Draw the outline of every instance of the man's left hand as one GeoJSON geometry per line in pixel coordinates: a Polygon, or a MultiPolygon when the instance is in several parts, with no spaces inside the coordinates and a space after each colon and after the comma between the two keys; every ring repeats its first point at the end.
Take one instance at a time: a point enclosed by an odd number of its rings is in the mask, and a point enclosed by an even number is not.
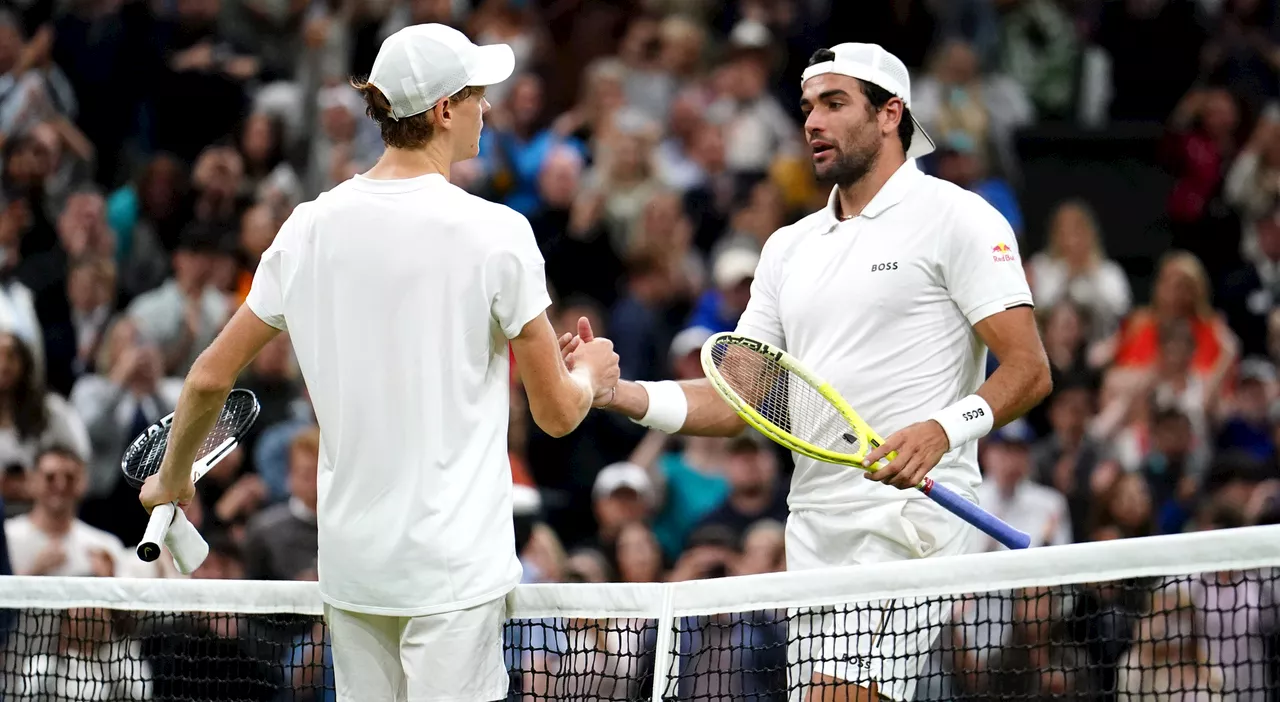
{"type": "Polygon", "coordinates": [[[189,504],[194,497],[195,491],[194,484],[188,476],[186,484],[177,488],[169,486],[161,481],[159,474],[155,474],[146,479],[140,492],[140,499],[145,509],[149,512],[157,505],[177,502],[180,508],[189,504]]]}
{"type": "Polygon", "coordinates": [[[865,473],[864,478],[887,483],[900,489],[914,488],[922,482],[927,474],[950,448],[950,442],[942,426],[933,419],[908,426],[890,435],[881,446],[870,452],[864,460],[864,466],[870,467],[890,453],[895,451],[898,455],[890,462],[876,471],[865,473]]]}

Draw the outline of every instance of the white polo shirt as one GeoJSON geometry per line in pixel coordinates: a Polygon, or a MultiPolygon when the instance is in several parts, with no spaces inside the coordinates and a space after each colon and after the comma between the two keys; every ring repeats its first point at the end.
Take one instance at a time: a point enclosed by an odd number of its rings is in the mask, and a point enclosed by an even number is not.
{"type": "Polygon", "coordinates": [[[288,330],[322,430],[318,480],[319,587],[325,600],[336,608],[370,614],[416,616],[467,608],[502,597],[521,580],[521,569],[515,552],[510,469],[507,453],[509,394],[508,340],[549,306],[542,259],[527,219],[507,208],[467,194],[436,174],[390,182],[357,176],[294,211],[260,262],[246,304],[269,325],[288,330]]]}
{"type": "MultiPolygon", "coordinates": [[[[995,313],[1033,302],[1013,233],[1004,217],[976,194],[920,172],[911,160],[899,169],[858,216],[841,222],[835,213],[836,191],[832,192],[828,207],[772,234],[763,249],[747,308],[736,327],[739,333],[779,345],[800,359],[834,387],[879,434],[887,436],[974,392],[984,380],[987,349],[971,326],[995,313]]],[[[901,490],[863,478],[859,469],[829,464],[797,455],[789,501],[792,508],[835,508],[870,501],[924,498],[917,490],[901,490]]],[[[981,479],[977,463],[977,441],[949,451],[929,476],[971,498],[981,479]]]]}

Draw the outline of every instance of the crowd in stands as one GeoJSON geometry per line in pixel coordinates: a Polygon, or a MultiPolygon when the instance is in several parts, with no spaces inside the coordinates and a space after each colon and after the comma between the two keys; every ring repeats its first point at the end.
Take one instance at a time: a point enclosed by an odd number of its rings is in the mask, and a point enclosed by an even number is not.
{"type": "MultiPolygon", "coordinates": [[[[774,231],[825,205],[829,191],[813,181],[798,108],[799,74],[815,49],[846,41],[879,42],[913,69],[913,111],[941,148],[917,167],[978,193],[1005,215],[1017,234],[1054,376],[1055,391],[1039,408],[981,443],[984,506],[1047,545],[1280,522],[1280,9],[1265,0],[14,0],[0,8],[0,495],[5,513],[0,574],[181,577],[165,559],[146,565],[131,555],[147,519],[117,466],[127,441],[174,408],[184,374],[246,296],[256,263],[293,207],[370,167],[382,152],[379,133],[347,79],[367,73],[381,39],[410,23],[441,22],[516,50],[516,77],[493,88],[479,158],[454,165],[451,182],[528,216],[543,254],[558,332],[583,316],[615,343],[627,380],[701,377],[697,353],[710,333],[732,329],[747,303],[760,248],[774,231]],[[1045,221],[1027,221],[1019,201],[1040,184],[1024,176],[1015,138],[1023,129],[1047,125],[1099,128],[1123,122],[1164,125],[1159,164],[1173,180],[1162,225],[1175,245],[1156,264],[1152,288],[1135,290],[1132,274],[1107,255],[1108,242],[1138,234],[1104,230],[1092,204],[1072,192],[1048,193],[1059,204],[1045,221]]],[[[532,423],[517,372],[512,375],[509,446],[525,582],[656,582],[782,571],[789,457],[755,435],[726,439],[669,437],[600,411],[568,437],[553,440],[532,423]]],[[[213,547],[195,578],[314,579],[317,428],[286,334],[263,351],[237,384],[257,393],[263,412],[244,445],[202,480],[188,514],[213,547]]]]}

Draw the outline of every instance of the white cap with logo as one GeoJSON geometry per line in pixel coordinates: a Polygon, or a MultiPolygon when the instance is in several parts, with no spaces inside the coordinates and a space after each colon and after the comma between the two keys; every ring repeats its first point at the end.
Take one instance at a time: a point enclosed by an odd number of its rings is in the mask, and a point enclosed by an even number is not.
{"type": "Polygon", "coordinates": [[[392,116],[398,120],[426,112],[442,100],[469,86],[486,86],[505,81],[514,71],[514,53],[505,43],[478,47],[461,32],[445,25],[432,23],[409,26],[393,34],[382,43],[374,62],[368,81],[380,90],[390,103],[392,116]]]}
{"type": "MultiPolygon", "coordinates": [[[[858,43],[843,43],[829,48],[835,55],[835,59],[815,64],[806,68],[802,75],[802,84],[817,75],[832,73],[853,77],[875,85],[898,97],[909,109],[911,105],[909,73],[902,61],[879,45],[858,43]]],[[[918,120],[912,115],[915,132],[911,145],[906,154],[907,158],[917,158],[927,155],[935,150],[935,145],[918,120]]]]}

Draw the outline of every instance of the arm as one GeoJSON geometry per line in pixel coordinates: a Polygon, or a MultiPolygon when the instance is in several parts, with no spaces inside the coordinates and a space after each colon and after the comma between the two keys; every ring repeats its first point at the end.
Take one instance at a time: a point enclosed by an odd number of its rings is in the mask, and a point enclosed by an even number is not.
{"type": "MultiPolygon", "coordinates": [[[[746,424],[719,395],[706,379],[681,380],[677,384],[684,393],[688,406],[686,418],[678,433],[689,435],[725,437],[735,436],[745,428],[746,424]]],[[[617,394],[614,401],[606,407],[633,420],[640,420],[647,414],[649,407],[649,395],[644,387],[633,381],[620,381],[617,386],[617,394]]]]}
{"type": "Polygon", "coordinates": [[[177,499],[181,502],[189,501],[194,493],[190,470],[200,446],[215,423],[237,376],[281,330],[264,322],[246,305],[242,305],[208,349],[198,357],[186,379],[176,408],[165,455],[159,473],[148,480],[142,491],[142,503],[149,510],[156,505],[177,499]]]}
{"type": "Polygon", "coordinates": [[[544,311],[527,323],[511,343],[521,378],[527,390],[530,412],[538,426],[553,437],[561,437],[576,429],[590,409],[596,393],[595,384],[586,366],[570,370],[567,361],[560,356],[554,331],[544,311]]]}
{"type": "Polygon", "coordinates": [[[993,427],[1000,427],[1021,416],[1041,402],[1052,389],[1049,364],[1037,330],[1032,307],[1017,307],[991,316],[977,323],[974,329],[1000,363],[999,367],[976,391],[994,411],[993,427]]]}

